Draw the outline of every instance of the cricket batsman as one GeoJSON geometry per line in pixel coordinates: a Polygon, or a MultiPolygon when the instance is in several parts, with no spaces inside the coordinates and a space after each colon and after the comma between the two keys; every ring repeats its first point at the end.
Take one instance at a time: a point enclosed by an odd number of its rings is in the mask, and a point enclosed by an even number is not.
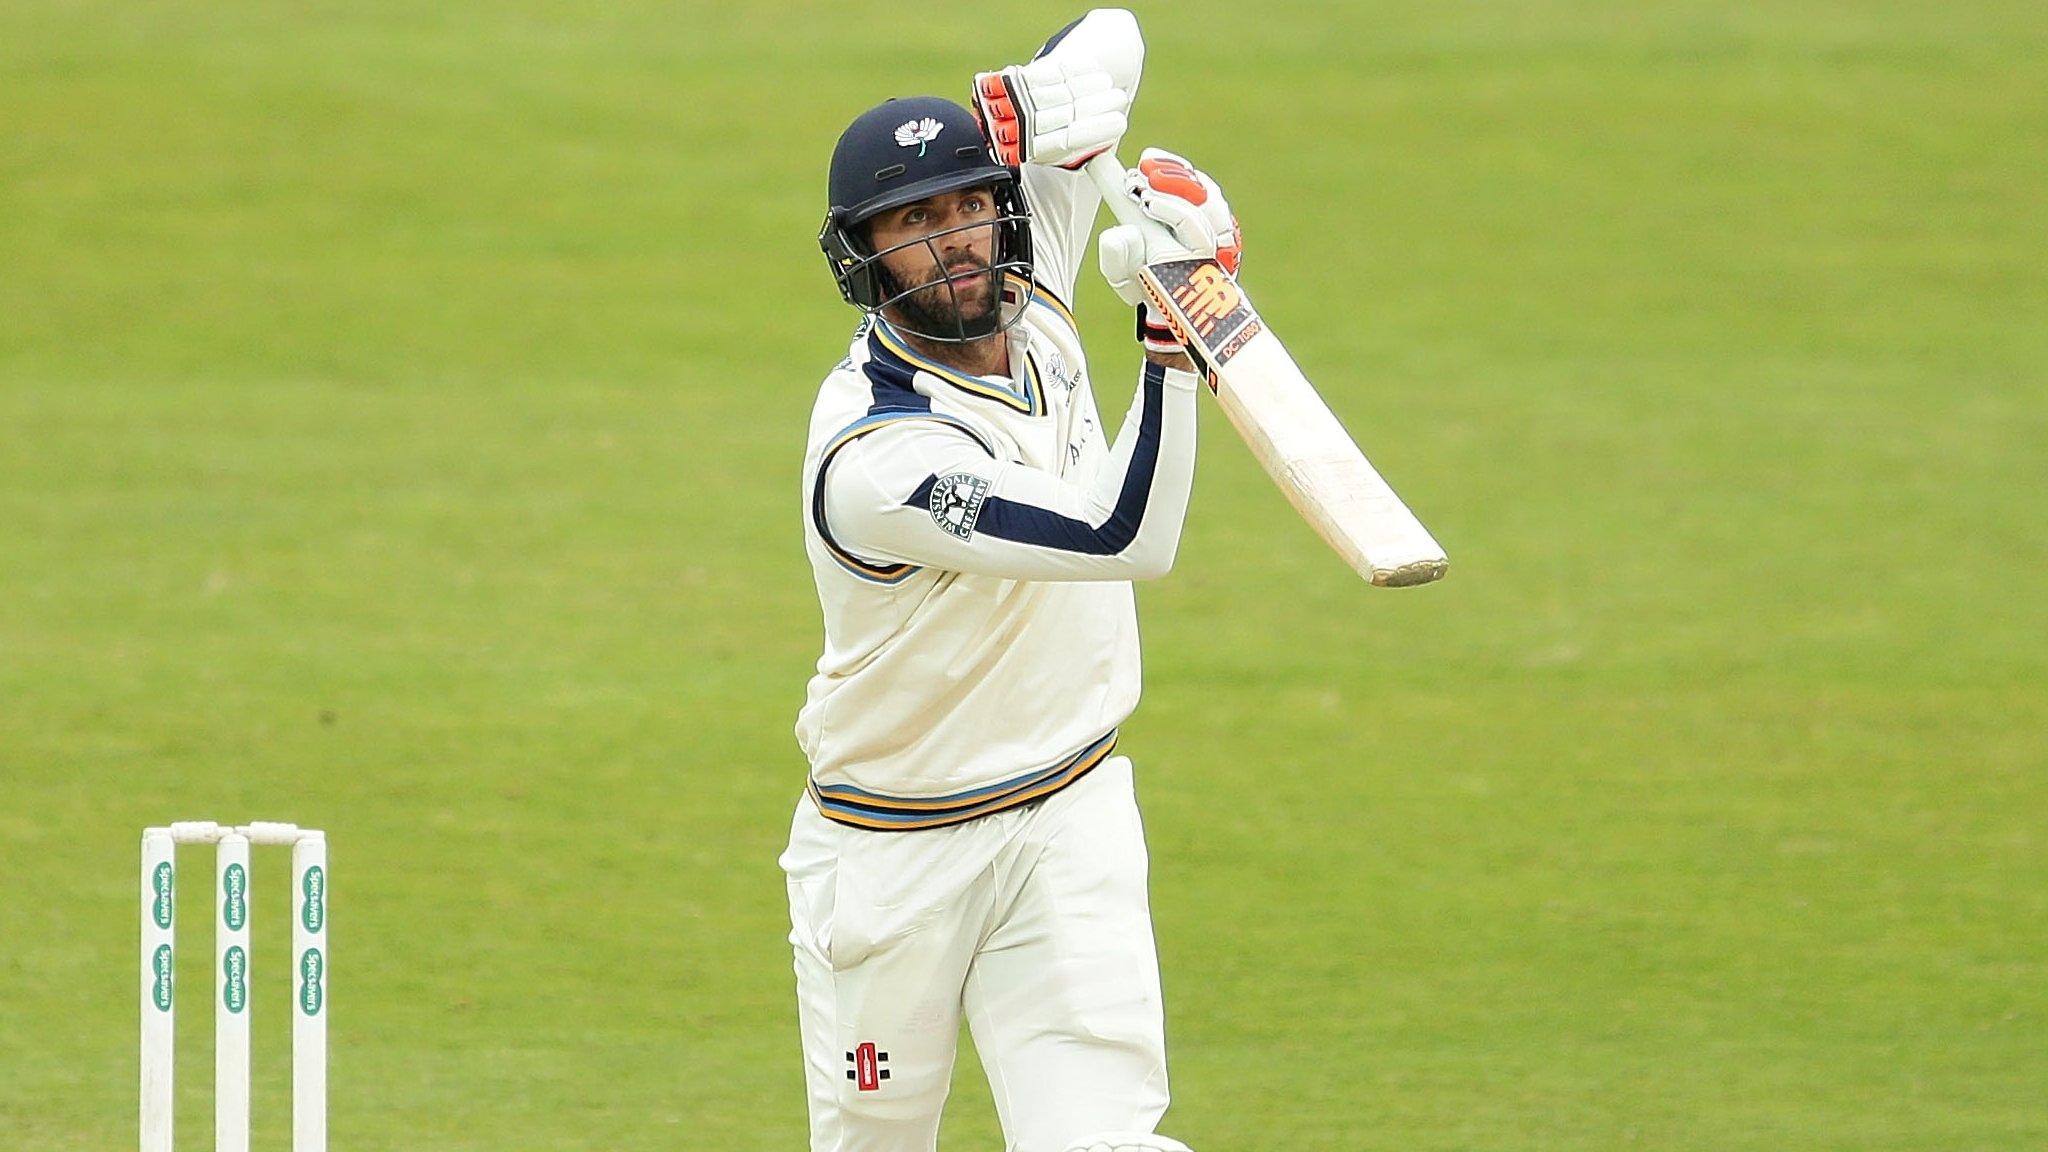
{"type": "Polygon", "coordinates": [[[1125,189],[1151,223],[1111,227],[1099,238],[1099,269],[1137,316],[1144,363],[1133,401],[1113,438],[1101,422],[1069,303],[1101,199],[1080,165],[1119,143],[1139,81],[1144,47],[1133,16],[1099,9],[1063,29],[1028,63],[976,76],[971,109],[936,96],[890,100],[855,118],[833,150],[821,246],[840,293],[864,315],[844,359],[824,378],[811,419],[802,483],[805,542],[824,616],[825,644],[796,726],[811,771],[780,863],[786,873],[813,1152],[930,1152],[935,1146],[963,1013],[991,1085],[1010,1152],[1187,1151],[1154,1131],[1169,1103],[1161,998],[1147,893],[1147,858],[1129,760],[1116,754],[1119,727],[1140,698],[1139,640],[1132,581],[1164,576],[1175,560],[1195,464],[1197,374],[1170,330],[1145,312],[1137,271],[1148,262],[1213,256],[1235,269],[1238,231],[1220,190],[1178,157],[1148,149],[1125,189]]]}

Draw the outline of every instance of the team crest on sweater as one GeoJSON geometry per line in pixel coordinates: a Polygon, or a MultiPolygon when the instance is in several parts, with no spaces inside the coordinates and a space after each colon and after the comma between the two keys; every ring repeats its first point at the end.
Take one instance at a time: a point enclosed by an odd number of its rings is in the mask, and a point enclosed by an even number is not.
{"type": "Polygon", "coordinates": [[[963,540],[971,538],[989,486],[985,478],[968,473],[953,473],[935,480],[929,499],[929,510],[936,524],[945,531],[963,540]]]}
{"type": "Polygon", "coordinates": [[[1079,382],[1079,373],[1070,371],[1065,356],[1055,348],[1046,356],[1046,371],[1058,385],[1068,392],[1072,392],[1079,382]]]}

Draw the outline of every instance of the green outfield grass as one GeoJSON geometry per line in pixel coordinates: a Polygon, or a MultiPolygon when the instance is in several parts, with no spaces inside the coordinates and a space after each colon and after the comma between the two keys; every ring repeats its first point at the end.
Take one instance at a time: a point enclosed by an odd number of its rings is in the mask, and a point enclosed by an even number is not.
{"type": "MultiPolygon", "coordinates": [[[[1454,555],[1449,581],[1422,591],[1368,591],[1294,517],[1212,409],[1180,567],[1141,593],[1149,692],[1127,731],[1150,831],[1177,1100],[1166,1127],[1202,1152],[2024,1151],[2048,1147],[2048,11],[2036,3],[1142,4],[1152,51],[1132,139],[1182,150],[1221,178],[1249,236],[1245,276],[1275,329],[1454,555]]],[[[852,328],[813,246],[830,144],[851,116],[884,95],[964,91],[970,71],[1020,57],[1078,10],[626,3],[0,3],[0,1149],[100,1151],[135,1139],[135,839],[142,825],[185,816],[292,819],[331,830],[336,1150],[795,1150],[805,1128],[778,853],[804,772],[789,728],[819,642],[795,481],[810,400],[852,328]]],[[[284,1148],[283,865],[257,867],[258,1141],[284,1148]]],[[[180,1149],[211,1147],[205,927],[187,875],[180,1149]]],[[[1124,315],[1091,272],[1080,295],[1108,411],[1121,411],[1137,361],[1124,315]]],[[[947,1149],[1000,1147],[972,1057],[958,1072],[947,1149]]]]}

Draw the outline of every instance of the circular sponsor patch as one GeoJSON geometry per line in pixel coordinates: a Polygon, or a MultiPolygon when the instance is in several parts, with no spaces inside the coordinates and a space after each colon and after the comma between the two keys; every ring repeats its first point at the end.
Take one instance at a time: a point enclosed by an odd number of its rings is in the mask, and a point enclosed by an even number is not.
{"type": "Polygon", "coordinates": [[[989,484],[985,478],[969,473],[955,473],[938,478],[933,485],[928,504],[931,515],[940,528],[963,540],[970,539],[985,499],[989,484]]]}

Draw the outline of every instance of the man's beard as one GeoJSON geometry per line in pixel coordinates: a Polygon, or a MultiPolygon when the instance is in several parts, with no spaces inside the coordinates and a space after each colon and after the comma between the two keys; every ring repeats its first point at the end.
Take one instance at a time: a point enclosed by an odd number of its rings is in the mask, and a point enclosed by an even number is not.
{"type": "MultiPolygon", "coordinates": [[[[984,298],[977,303],[963,299],[961,293],[972,290],[973,284],[955,287],[946,282],[953,276],[960,275],[962,270],[940,268],[925,285],[895,301],[891,306],[898,314],[899,326],[910,332],[934,339],[969,341],[993,335],[1000,329],[1001,300],[995,273],[987,262],[970,256],[959,262],[973,265],[969,270],[984,289],[984,298]]],[[[903,291],[892,271],[881,268],[886,298],[903,291]]]]}

